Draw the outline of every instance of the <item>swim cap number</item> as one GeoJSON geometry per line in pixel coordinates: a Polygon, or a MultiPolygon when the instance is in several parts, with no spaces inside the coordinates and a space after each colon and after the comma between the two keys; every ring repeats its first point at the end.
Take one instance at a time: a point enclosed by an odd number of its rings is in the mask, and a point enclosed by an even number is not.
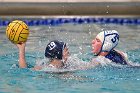
{"type": "Polygon", "coordinates": [[[117,35],[113,36],[115,37],[110,40],[114,43],[115,43],[117,39],[118,41],[119,39],[119,35],[115,34],[117,35]]]}
{"type": "Polygon", "coordinates": [[[48,45],[50,49],[48,50],[51,50],[55,48],[56,46],[57,45],[53,42],[52,42],[48,45]]]}

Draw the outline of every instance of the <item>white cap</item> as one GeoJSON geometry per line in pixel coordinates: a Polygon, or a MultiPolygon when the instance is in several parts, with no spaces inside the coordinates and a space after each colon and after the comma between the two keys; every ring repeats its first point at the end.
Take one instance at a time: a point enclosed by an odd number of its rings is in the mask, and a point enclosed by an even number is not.
{"type": "Polygon", "coordinates": [[[106,30],[108,31],[103,31],[99,33],[96,37],[97,38],[102,42],[102,47],[100,52],[108,52],[117,46],[119,39],[119,33],[115,30],[106,30]]]}

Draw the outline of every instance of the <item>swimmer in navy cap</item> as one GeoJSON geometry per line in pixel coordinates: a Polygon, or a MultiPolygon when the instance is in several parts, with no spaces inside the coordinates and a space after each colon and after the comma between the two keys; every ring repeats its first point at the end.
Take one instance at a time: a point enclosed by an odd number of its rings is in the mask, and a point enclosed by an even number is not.
{"type": "MultiPolygon", "coordinates": [[[[36,70],[40,70],[45,67],[60,68],[64,68],[65,66],[65,64],[69,55],[69,53],[68,49],[66,45],[67,44],[61,41],[55,40],[53,41],[51,41],[46,47],[45,53],[45,57],[50,59],[50,63],[48,64],[43,63],[43,64],[34,66],[34,68],[32,69],[36,70]]],[[[20,43],[22,44],[17,44],[17,46],[19,49],[19,67],[22,68],[26,68],[27,66],[27,64],[25,58],[25,49],[26,43],[20,43]]]]}
{"type": "Polygon", "coordinates": [[[49,66],[56,67],[56,68],[60,68],[64,66],[65,62],[66,62],[69,54],[68,49],[66,46],[66,43],[62,42],[63,41],[53,40],[55,41],[51,41],[47,46],[45,52],[45,57],[49,58],[50,59],[50,63],[49,66]]]}
{"type": "Polygon", "coordinates": [[[124,53],[114,49],[118,44],[119,40],[119,33],[115,30],[107,30],[109,31],[104,31],[100,32],[92,42],[92,46],[93,52],[95,55],[96,56],[103,56],[108,59],[115,63],[125,65],[127,65],[127,61],[126,60],[125,55],[124,53]]]}
{"type": "Polygon", "coordinates": [[[57,41],[59,40],[53,40],[55,41],[51,41],[47,46],[45,52],[45,57],[52,59],[57,59],[62,60],[62,55],[63,51],[66,46],[67,45],[63,42],[57,41]]]}

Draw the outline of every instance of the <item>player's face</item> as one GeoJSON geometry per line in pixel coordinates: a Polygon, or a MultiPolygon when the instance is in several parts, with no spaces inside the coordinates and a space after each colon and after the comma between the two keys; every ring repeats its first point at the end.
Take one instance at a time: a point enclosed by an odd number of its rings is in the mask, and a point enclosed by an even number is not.
{"type": "Polygon", "coordinates": [[[98,54],[100,51],[102,44],[102,42],[96,37],[92,42],[92,51],[94,54],[98,54]]]}
{"type": "Polygon", "coordinates": [[[68,58],[69,54],[69,51],[67,47],[65,47],[63,51],[63,56],[64,62],[66,62],[68,58]]]}

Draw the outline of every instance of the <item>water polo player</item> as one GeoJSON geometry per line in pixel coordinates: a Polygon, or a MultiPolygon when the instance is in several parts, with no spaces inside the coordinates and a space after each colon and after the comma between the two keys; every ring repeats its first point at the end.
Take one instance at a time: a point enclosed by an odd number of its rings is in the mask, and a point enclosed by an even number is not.
{"type": "Polygon", "coordinates": [[[125,57],[124,53],[120,51],[113,49],[118,45],[119,39],[119,35],[117,31],[115,30],[107,30],[109,31],[104,31],[100,32],[92,42],[92,46],[93,52],[96,56],[103,56],[108,59],[112,62],[119,64],[126,65],[128,64],[125,57]]]}
{"type": "MultiPolygon", "coordinates": [[[[55,41],[51,41],[47,46],[45,52],[45,57],[46,57],[50,59],[50,63],[48,64],[42,63],[39,65],[37,65],[32,69],[36,70],[40,70],[45,67],[59,68],[63,68],[65,67],[65,63],[67,60],[69,53],[68,49],[65,43],[63,42],[57,41],[59,40],[53,40],[55,41]]],[[[27,66],[27,64],[25,58],[25,49],[26,43],[20,43],[22,44],[17,44],[17,46],[19,49],[19,67],[22,68],[26,68],[27,66]]]]}

